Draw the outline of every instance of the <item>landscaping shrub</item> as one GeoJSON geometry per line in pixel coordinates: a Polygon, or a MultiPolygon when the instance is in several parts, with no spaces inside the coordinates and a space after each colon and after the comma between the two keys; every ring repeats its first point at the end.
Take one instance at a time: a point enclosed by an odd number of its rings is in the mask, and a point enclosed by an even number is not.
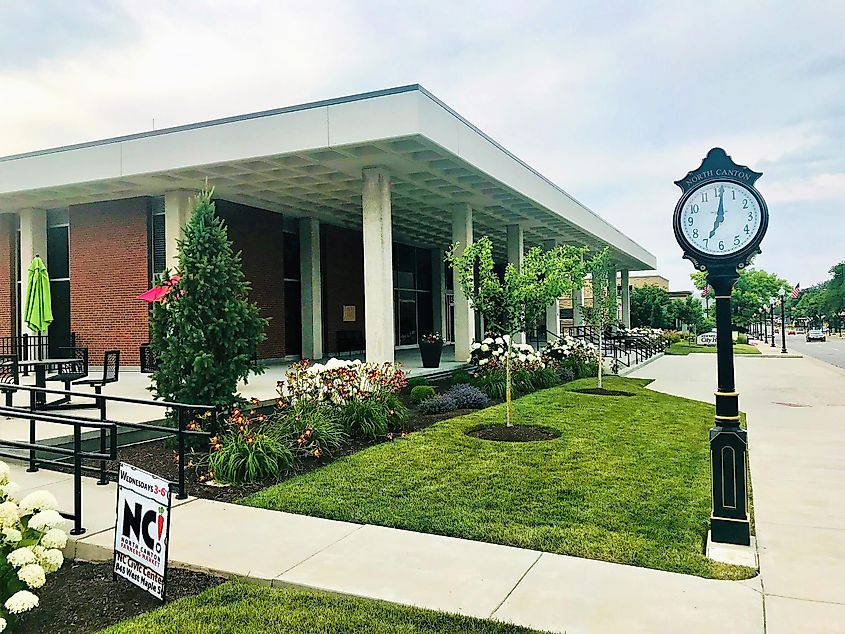
{"type": "Polygon", "coordinates": [[[268,434],[287,439],[299,457],[309,456],[320,457],[326,453],[330,454],[338,449],[348,438],[340,420],[336,408],[323,404],[317,404],[307,401],[299,401],[288,408],[277,413],[272,424],[268,426],[268,434]]]}
{"type": "Polygon", "coordinates": [[[458,384],[451,387],[446,394],[450,398],[454,401],[457,409],[479,409],[485,407],[488,403],[488,399],[485,393],[478,388],[468,384],[458,384]]]}
{"type": "Polygon", "coordinates": [[[427,385],[427,379],[423,377],[414,377],[407,380],[407,385],[409,389],[414,390],[412,389],[419,386],[423,386],[427,385]]]}
{"type": "Polygon", "coordinates": [[[419,405],[419,411],[424,414],[440,414],[452,411],[458,408],[457,404],[453,398],[447,394],[442,394],[433,396],[423,401],[419,405]]]}
{"type": "Polygon", "coordinates": [[[476,385],[490,398],[496,400],[505,400],[507,385],[505,368],[498,366],[486,370],[478,375],[476,379],[476,385]]]}
{"type": "Polygon", "coordinates": [[[673,330],[667,330],[663,332],[663,339],[669,344],[676,343],[680,341],[685,340],[688,336],[688,334],[673,330]]]}
{"type": "Polygon", "coordinates": [[[396,393],[408,384],[406,375],[399,365],[390,362],[378,363],[363,363],[359,360],[343,360],[332,358],[325,364],[314,364],[306,360],[291,365],[285,376],[285,381],[280,381],[277,385],[277,390],[284,401],[292,403],[304,399],[316,402],[327,402],[339,406],[356,399],[368,397],[372,394],[384,392],[396,393]]]}
{"type": "Polygon", "coordinates": [[[411,388],[410,399],[412,403],[417,404],[426,399],[435,395],[435,391],[434,387],[427,385],[417,385],[411,388]]]}
{"type": "Polygon", "coordinates": [[[570,365],[559,364],[554,368],[558,383],[567,383],[575,380],[576,376],[575,372],[570,365]]]}
{"type": "Polygon", "coordinates": [[[340,417],[345,429],[350,435],[372,439],[386,436],[390,432],[402,429],[408,417],[408,410],[394,393],[376,393],[368,397],[349,401],[340,407],[340,417]]]}
{"type": "Polygon", "coordinates": [[[0,543],[0,625],[0,631],[13,632],[17,615],[31,610],[39,606],[39,598],[32,591],[44,586],[48,575],[57,571],[64,562],[62,551],[67,541],[67,535],[63,529],[67,521],[57,512],[58,504],[53,495],[46,491],[34,491],[19,501],[10,494],[17,487],[9,482],[10,469],[6,463],[0,461],[0,524],[2,528],[2,539],[0,543]]]}
{"type": "Polygon", "coordinates": [[[748,344],[748,335],[744,333],[738,333],[736,343],[739,344],[748,344]]]}
{"type": "Polygon", "coordinates": [[[218,437],[212,437],[212,450],[208,457],[209,475],[216,480],[228,483],[248,483],[280,478],[294,470],[296,459],[291,447],[285,438],[281,438],[256,431],[241,432],[237,431],[229,431],[218,437]]]}
{"type": "Polygon", "coordinates": [[[545,366],[546,367],[539,367],[531,371],[531,382],[535,390],[544,389],[555,386],[558,382],[557,374],[553,368],[545,366]]]}
{"type": "Polygon", "coordinates": [[[534,383],[534,373],[533,369],[521,368],[511,371],[512,381],[512,389],[516,395],[526,395],[538,389],[534,383]]]}
{"type": "Polygon", "coordinates": [[[452,385],[463,384],[467,384],[472,382],[472,378],[470,374],[467,370],[456,370],[453,374],[451,379],[452,385]]]}

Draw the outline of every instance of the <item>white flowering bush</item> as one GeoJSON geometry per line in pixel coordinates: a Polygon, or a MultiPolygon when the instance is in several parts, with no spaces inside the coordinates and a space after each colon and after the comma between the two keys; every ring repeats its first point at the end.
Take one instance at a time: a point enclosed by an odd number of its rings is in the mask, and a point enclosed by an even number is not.
{"type": "MultiPolygon", "coordinates": [[[[471,355],[468,362],[482,369],[488,364],[497,365],[505,362],[510,336],[506,335],[489,335],[480,342],[473,342],[471,346],[471,355]]],[[[542,365],[542,360],[540,356],[530,344],[523,344],[514,342],[511,346],[511,361],[526,364],[542,365]]]]}
{"type": "Polygon", "coordinates": [[[62,551],[67,541],[67,535],[64,529],[66,522],[57,511],[58,505],[53,495],[45,491],[36,491],[19,500],[15,496],[16,485],[9,482],[9,466],[0,461],[0,539],[0,632],[10,632],[17,616],[39,606],[38,596],[32,592],[44,586],[48,575],[57,571],[64,562],[62,551]]]}
{"type": "Polygon", "coordinates": [[[663,329],[643,327],[636,327],[627,329],[623,328],[619,328],[617,332],[620,336],[642,337],[647,339],[651,342],[657,344],[663,342],[666,338],[663,329]]]}
{"type": "Polygon", "coordinates": [[[396,393],[407,384],[406,374],[397,363],[365,363],[359,360],[344,360],[333,358],[323,364],[310,362],[306,360],[291,365],[286,373],[285,380],[278,382],[277,389],[282,399],[288,403],[294,403],[303,399],[316,402],[326,402],[338,406],[343,405],[353,400],[365,398],[375,393],[396,393]]]}

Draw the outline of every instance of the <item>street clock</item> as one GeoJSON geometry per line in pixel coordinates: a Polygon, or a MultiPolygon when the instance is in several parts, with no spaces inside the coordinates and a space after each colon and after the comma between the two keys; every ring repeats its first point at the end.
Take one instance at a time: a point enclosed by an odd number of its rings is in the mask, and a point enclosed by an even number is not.
{"type": "Polygon", "coordinates": [[[690,172],[683,179],[674,182],[684,191],[674,211],[674,229],[676,238],[684,253],[684,257],[691,260],[698,270],[718,268],[744,268],[760,251],[759,246],[768,228],[768,210],[764,200],[753,184],[762,174],[734,163],[722,148],[713,148],[698,169],[690,172]]]}

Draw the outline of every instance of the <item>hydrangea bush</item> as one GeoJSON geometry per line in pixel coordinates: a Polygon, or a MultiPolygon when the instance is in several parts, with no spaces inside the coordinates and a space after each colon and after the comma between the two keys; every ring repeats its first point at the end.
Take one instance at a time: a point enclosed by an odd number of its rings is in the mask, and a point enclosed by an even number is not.
{"type": "Polygon", "coordinates": [[[547,345],[542,352],[542,358],[547,364],[552,363],[561,363],[571,359],[586,362],[591,362],[595,360],[597,353],[597,349],[595,345],[585,339],[576,338],[569,335],[565,335],[554,342],[547,345]]]}
{"type": "Polygon", "coordinates": [[[358,360],[343,360],[332,358],[325,364],[313,363],[307,360],[293,364],[287,371],[285,381],[278,381],[277,388],[282,400],[291,403],[304,399],[316,402],[327,402],[339,406],[360,398],[366,398],[373,393],[382,392],[396,393],[407,385],[407,376],[398,364],[388,362],[380,363],[365,363],[358,360]]]}
{"type": "Polygon", "coordinates": [[[36,491],[19,500],[14,495],[17,486],[9,482],[9,466],[0,461],[0,554],[0,603],[0,632],[12,630],[17,616],[39,606],[39,598],[33,591],[45,586],[47,576],[58,570],[64,562],[62,551],[67,541],[67,535],[64,529],[66,522],[57,511],[58,505],[53,495],[45,491],[36,491]]]}
{"type": "MultiPolygon", "coordinates": [[[[471,355],[468,362],[481,368],[488,364],[503,364],[508,354],[508,343],[510,339],[509,335],[497,335],[489,334],[480,342],[474,342],[471,346],[471,355]]],[[[542,362],[540,357],[531,345],[513,342],[511,346],[511,362],[533,364],[542,362]]]]}

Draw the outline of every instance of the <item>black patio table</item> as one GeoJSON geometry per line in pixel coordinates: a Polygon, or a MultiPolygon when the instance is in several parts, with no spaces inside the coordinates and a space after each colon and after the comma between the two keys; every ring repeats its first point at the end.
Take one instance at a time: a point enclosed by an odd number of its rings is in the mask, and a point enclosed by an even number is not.
{"type": "MultiPolygon", "coordinates": [[[[63,365],[67,365],[80,362],[79,358],[49,358],[45,359],[22,360],[18,362],[18,366],[25,366],[34,367],[35,373],[35,386],[45,388],[47,368],[53,366],[61,367],[63,365]]],[[[70,397],[66,395],[59,399],[48,403],[46,399],[48,394],[42,392],[35,392],[35,405],[40,408],[47,408],[54,407],[70,402],[70,397]]]]}

